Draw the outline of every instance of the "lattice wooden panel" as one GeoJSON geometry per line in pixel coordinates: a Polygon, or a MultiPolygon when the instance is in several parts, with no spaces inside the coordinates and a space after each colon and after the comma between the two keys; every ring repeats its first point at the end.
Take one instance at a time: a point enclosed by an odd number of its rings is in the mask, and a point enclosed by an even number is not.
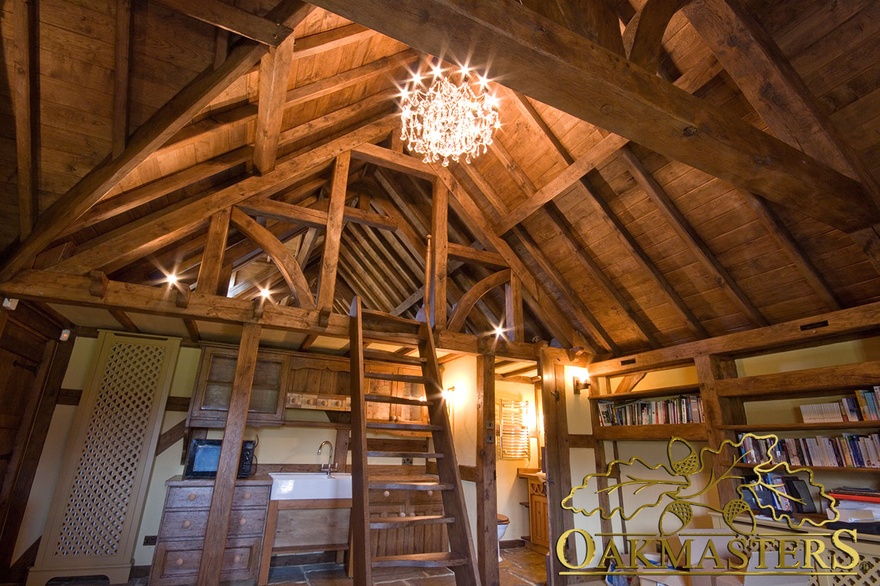
{"type": "Polygon", "coordinates": [[[55,553],[59,557],[86,555],[91,556],[116,555],[137,470],[141,460],[142,445],[151,420],[151,409],[167,348],[116,343],[111,348],[70,494],[55,553]]]}
{"type": "MultiPolygon", "coordinates": [[[[860,563],[856,569],[857,575],[851,576],[836,576],[830,580],[830,584],[837,586],[880,586],[880,556],[876,555],[862,553],[860,563]]],[[[841,556],[835,552],[835,556],[842,565],[851,562],[848,557],[841,556]]]]}

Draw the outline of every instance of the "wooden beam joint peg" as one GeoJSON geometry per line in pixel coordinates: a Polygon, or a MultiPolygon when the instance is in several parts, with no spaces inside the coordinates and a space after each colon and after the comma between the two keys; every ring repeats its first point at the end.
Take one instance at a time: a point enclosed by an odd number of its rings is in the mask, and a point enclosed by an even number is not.
{"type": "Polygon", "coordinates": [[[89,275],[90,279],[89,292],[93,297],[103,298],[105,295],[109,284],[109,280],[106,275],[106,274],[101,271],[90,271],[89,275]]]}
{"type": "Polygon", "coordinates": [[[176,283],[174,286],[176,290],[175,301],[175,305],[180,308],[185,308],[188,306],[190,298],[190,291],[189,287],[185,284],[176,283]]]}
{"type": "Polygon", "coordinates": [[[266,298],[261,295],[253,300],[253,316],[256,321],[262,319],[264,313],[266,298]]]}

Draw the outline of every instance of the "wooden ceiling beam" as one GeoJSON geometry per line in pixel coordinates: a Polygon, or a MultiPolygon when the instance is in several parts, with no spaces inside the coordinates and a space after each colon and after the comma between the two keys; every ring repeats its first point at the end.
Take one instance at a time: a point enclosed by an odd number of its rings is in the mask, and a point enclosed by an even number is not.
{"type": "Polygon", "coordinates": [[[662,39],[672,17],[687,0],[648,0],[626,25],[623,35],[623,44],[627,58],[632,62],[650,72],[658,71],[662,48],[662,39]]]}
{"type": "Polygon", "coordinates": [[[492,274],[479,281],[464,294],[457,303],[446,328],[451,332],[460,332],[470,311],[475,305],[480,298],[493,288],[503,284],[509,282],[512,274],[510,269],[505,269],[492,274]]]}
{"type": "Polygon", "coordinates": [[[450,242],[448,245],[448,254],[449,258],[459,260],[465,262],[473,262],[491,268],[509,268],[501,255],[497,253],[484,250],[477,250],[473,245],[467,246],[450,242]]]}
{"type": "Polygon", "coordinates": [[[114,263],[127,263],[159,249],[175,239],[180,234],[192,229],[218,211],[236,204],[253,196],[269,196],[295,186],[316,167],[349,150],[353,145],[382,138],[393,128],[394,122],[387,117],[363,126],[339,138],[288,157],[277,165],[272,172],[262,176],[250,176],[231,186],[214,190],[206,194],[193,197],[114,231],[100,238],[91,248],[81,251],[58,265],[57,270],[69,272],[85,272],[114,263]]]}
{"type": "Polygon", "coordinates": [[[294,50],[294,58],[298,59],[338,49],[367,39],[375,35],[375,31],[358,24],[350,24],[344,26],[331,29],[323,32],[301,37],[297,41],[294,50]]]}
{"type": "Polygon", "coordinates": [[[299,306],[310,310],[315,307],[313,298],[307,281],[294,255],[269,231],[239,209],[233,208],[229,220],[243,233],[249,238],[257,243],[272,259],[296,299],[299,306]]]}
{"type": "MultiPolygon", "coordinates": [[[[653,278],[659,290],[690,328],[701,338],[709,337],[709,333],[670,283],[620,221],[605,200],[601,198],[586,177],[581,177],[580,183],[587,200],[591,202],[602,220],[610,227],[620,242],[642,268],[653,278]]],[[[555,135],[531,103],[527,97],[517,93],[514,97],[515,102],[529,121],[533,123],[553,145],[557,157],[569,164],[574,162],[573,157],[555,135]]],[[[569,234],[581,249],[588,251],[588,247],[577,230],[569,230],[569,234]]],[[[550,201],[550,207],[558,212],[558,206],[550,201]]],[[[546,151],[552,156],[553,150],[546,151]]]]}
{"type": "Polygon", "coordinates": [[[349,250],[351,260],[356,264],[349,267],[352,271],[356,271],[365,276],[369,287],[377,291],[385,303],[382,307],[383,311],[390,312],[397,305],[398,301],[406,296],[411,289],[401,282],[393,269],[380,259],[376,250],[361,239],[359,234],[348,232],[343,240],[343,244],[349,250]]]}
{"type": "Polygon", "coordinates": [[[321,272],[319,278],[317,298],[317,308],[324,310],[332,310],[335,292],[335,285],[341,237],[344,223],[344,212],[351,155],[349,150],[337,155],[334,167],[324,243],[321,272]]]}
{"type": "MultiPolygon", "coordinates": [[[[37,53],[38,25],[36,4],[29,0],[15,0],[11,7],[12,11],[13,41],[13,93],[16,149],[19,228],[20,239],[24,240],[30,236],[36,224],[39,215],[38,186],[39,163],[36,138],[39,134],[39,93],[37,69],[39,58],[37,53]]],[[[40,251],[35,250],[33,256],[40,251]]]]}
{"type": "Polygon", "coordinates": [[[122,154],[126,146],[128,138],[130,86],[130,61],[132,49],[132,33],[131,0],[116,0],[116,17],[113,86],[113,104],[112,157],[115,158],[122,154]]]}
{"type": "Polygon", "coordinates": [[[766,319],[743,291],[678,209],[658,182],[650,175],[636,155],[627,145],[618,152],[618,156],[636,181],[654,203],[693,255],[711,276],[713,281],[719,286],[742,312],[755,324],[759,326],[770,325],[766,319]]]}
{"type": "Polygon", "coordinates": [[[574,32],[619,55],[624,55],[624,50],[618,18],[607,0],[566,0],[550,2],[543,0],[523,0],[522,4],[541,15],[574,32]]]}
{"type": "Polygon", "coordinates": [[[281,22],[258,16],[228,4],[215,0],[200,0],[196,2],[185,0],[156,0],[160,3],[174,11],[260,43],[273,47],[279,46],[293,32],[291,28],[281,22]]]}
{"type": "Polygon", "coordinates": [[[431,166],[414,157],[375,145],[369,145],[365,144],[352,149],[352,157],[382,167],[406,174],[410,174],[434,182],[435,174],[431,166]]]}
{"type": "MultiPolygon", "coordinates": [[[[33,232],[6,258],[0,273],[0,279],[5,279],[30,265],[37,254],[96,203],[124,177],[169,139],[215,97],[253,66],[266,50],[265,46],[243,43],[235,48],[219,68],[208,67],[159,110],[133,134],[124,152],[114,159],[101,163],[51,206],[40,218],[33,232]]],[[[284,0],[268,14],[271,20],[294,26],[312,10],[312,6],[298,1],[284,0]]]]}
{"type": "Polygon", "coordinates": [[[264,174],[273,170],[277,156],[284,111],[284,105],[291,72],[291,66],[294,42],[292,35],[276,47],[271,49],[261,58],[259,72],[259,89],[257,118],[254,141],[254,165],[259,173],[264,174]]]}
{"type": "Polygon", "coordinates": [[[219,211],[211,217],[206,237],[198,273],[196,288],[198,292],[219,294],[220,278],[227,241],[231,210],[227,208],[219,211]]]}
{"type": "Polygon", "coordinates": [[[519,343],[524,340],[524,322],[522,292],[521,284],[516,276],[512,276],[510,280],[505,286],[505,330],[509,339],[519,343]]]}
{"type": "Polygon", "coordinates": [[[127,331],[131,333],[141,333],[139,329],[126,312],[118,309],[112,309],[108,311],[114,319],[127,331]]]}
{"type": "Polygon", "coordinates": [[[314,0],[317,5],[432,54],[442,54],[468,62],[491,63],[494,75],[505,80],[505,84],[570,114],[635,141],[655,151],[754,192],[780,204],[795,207],[814,218],[850,233],[880,221],[880,211],[859,183],[815,161],[806,160],[802,152],[641,69],[631,67],[627,62],[592,42],[541,17],[516,3],[475,3],[465,0],[350,0],[314,0]],[[424,15],[430,15],[431,26],[425,26],[424,15]]]}

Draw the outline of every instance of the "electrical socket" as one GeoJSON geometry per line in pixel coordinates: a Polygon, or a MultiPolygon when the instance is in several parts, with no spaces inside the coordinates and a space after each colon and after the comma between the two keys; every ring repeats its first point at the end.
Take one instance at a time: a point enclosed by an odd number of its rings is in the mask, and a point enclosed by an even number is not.
{"type": "Polygon", "coordinates": [[[402,459],[402,465],[413,465],[413,458],[409,457],[402,459]]]}
{"type": "Polygon", "coordinates": [[[155,535],[146,535],[144,536],[143,545],[146,546],[153,546],[157,544],[157,536],[155,535]]]}

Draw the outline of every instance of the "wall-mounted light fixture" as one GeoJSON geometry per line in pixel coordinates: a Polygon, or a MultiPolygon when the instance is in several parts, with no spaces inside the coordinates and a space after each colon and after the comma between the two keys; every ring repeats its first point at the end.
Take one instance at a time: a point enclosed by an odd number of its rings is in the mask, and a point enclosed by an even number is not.
{"type": "Polygon", "coordinates": [[[3,298],[2,305],[5,308],[13,312],[17,307],[19,300],[15,298],[3,298]]]}
{"type": "Polygon", "coordinates": [[[582,390],[589,390],[590,386],[590,381],[589,377],[575,376],[573,379],[573,391],[575,395],[580,395],[582,390]]]}

